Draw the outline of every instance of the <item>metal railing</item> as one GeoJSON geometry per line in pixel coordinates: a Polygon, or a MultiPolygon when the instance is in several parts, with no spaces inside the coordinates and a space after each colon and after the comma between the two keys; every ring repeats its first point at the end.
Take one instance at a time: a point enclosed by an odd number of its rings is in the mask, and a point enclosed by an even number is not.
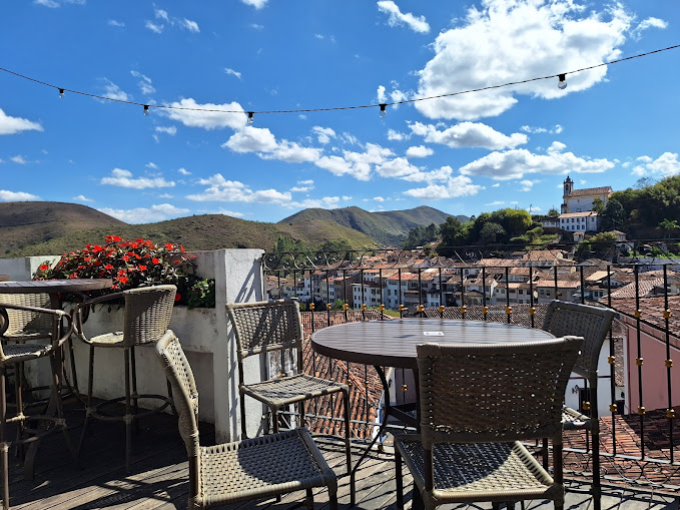
{"type": "MultiPolygon", "coordinates": [[[[680,305],[680,259],[665,257],[602,259],[576,263],[558,249],[545,250],[538,258],[523,252],[482,252],[477,247],[456,249],[452,257],[425,256],[421,251],[380,250],[340,253],[299,253],[269,254],[264,259],[269,297],[300,299],[307,334],[336,323],[363,320],[387,320],[408,315],[503,322],[541,328],[547,305],[553,298],[608,307],[619,313],[602,358],[609,370],[601,370],[600,377],[609,379],[607,413],[601,413],[601,466],[603,478],[613,482],[651,486],[658,490],[677,490],[680,485],[680,451],[676,445],[680,436],[675,417],[680,397],[679,378],[674,379],[672,353],[680,348],[680,324],[673,321],[674,312],[680,305]],[[663,392],[663,406],[657,397],[645,407],[647,399],[663,392]]],[[[353,434],[358,440],[370,437],[381,408],[381,388],[372,367],[344,363],[315,354],[309,347],[305,353],[305,369],[321,376],[347,382],[352,386],[353,434]]],[[[588,475],[592,462],[585,433],[570,431],[565,433],[565,468],[573,475],[588,475]]],[[[305,412],[319,431],[341,435],[340,402],[330,401],[325,404],[311,404],[305,412]]],[[[406,371],[400,369],[391,371],[391,382],[395,387],[393,399],[404,402],[411,398],[406,371]]],[[[588,388],[586,379],[573,386],[582,398],[581,410],[588,415],[588,388]]]]}

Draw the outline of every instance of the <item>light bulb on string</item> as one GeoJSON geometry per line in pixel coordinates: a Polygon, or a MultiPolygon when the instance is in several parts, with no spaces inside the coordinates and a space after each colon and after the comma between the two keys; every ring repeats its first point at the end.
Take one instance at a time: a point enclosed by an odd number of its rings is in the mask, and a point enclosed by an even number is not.
{"type": "Polygon", "coordinates": [[[386,116],[386,104],[384,103],[380,104],[379,103],[380,109],[380,118],[385,118],[386,116]]]}
{"type": "Polygon", "coordinates": [[[59,88],[59,98],[62,99],[64,98],[64,94],[65,90],[63,88],[59,88]]]}
{"type": "Polygon", "coordinates": [[[145,116],[149,116],[150,112],[149,111],[149,105],[144,105],[144,114],[145,116]]]}
{"type": "Polygon", "coordinates": [[[250,125],[254,124],[254,112],[250,111],[252,112],[248,112],[247,111],[248,115],[247,123],[250,125]]]}
{"type": "Polygon", "coordinates": [[[566,74],[566,73],[562,74],[559,74],[558,77],[558,88],[562,90],[566,88],[567,87],[566,74]]]}

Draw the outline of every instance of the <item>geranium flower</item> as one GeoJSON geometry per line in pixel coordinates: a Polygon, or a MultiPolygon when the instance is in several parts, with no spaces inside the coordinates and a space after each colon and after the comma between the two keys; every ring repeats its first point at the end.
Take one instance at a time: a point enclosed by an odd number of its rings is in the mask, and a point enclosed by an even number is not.
{"type": "Polygon", "coordinates": [[[174,300],[175,302],[179,302],[182,296],[178,293],[176,293],[174,300]]]}
{"type": "Polygon", "coordinates": [[[147,270],[147,266],[143,265],[139,265],[138,268],[141,271],[145,271],[147,270]]]}
{"type": "Polygon", "coordinates": [[[128,283],[129,281],[129,279],[127,277],[123,276],[119,276],[118,281],[121,283],[128,283]]]}
{"type": "Polygon", "coordinates": [[[110,264],[107,264],[104,268],[104,269],[109,270],[113,270],[114,268],[114,266],[110,264]]]}
{"type": "Polygon", "coordinates": [[[174,249],[174,244],[172,243],[167,243],[166,242],[165,247],[167,250],[171,250],[174,249]]]}
{"type": "Polygon", "coordinates": [[[152,257],[152,263],[155,264],[159,264],[159,262],[160,262],[158,258],[154,257],[153,259],[152,257]]]}
{"type": "Polygon", "coordinates": [[[49,267],[47,264],[43,264],[39,266],[39,270],[41,271],[45,271],[50,268],[49,267]]]}

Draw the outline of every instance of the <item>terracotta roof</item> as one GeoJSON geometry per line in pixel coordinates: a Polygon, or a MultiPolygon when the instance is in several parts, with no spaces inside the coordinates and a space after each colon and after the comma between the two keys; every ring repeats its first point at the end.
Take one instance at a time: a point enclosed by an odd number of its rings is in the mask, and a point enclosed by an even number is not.
{"type": "Polygon", "coordinates": [[[629,299],[634,298],[639,294],[640,297],[644,297],[652,291],[656,287],[663,286],[663,278],[659,278],[645,279],[638,279],[639,292],[634,281],[618,289],[611,294],[612,299],[629,299]]]}
{"type": "Polygon", "coordinates": [[[598,216],[598,213],[593,211],[588,211],[586,212],[562,213],[559,217],[562,218],[570,218],[581,217],[598,216]]]}
{"type": "Polygon", "coordinates": [[[574,197],[587,196],[595,195],[608,194],[614,192],[610,186],[605,186],[607,187],[588,188],[576,190],[572,190],[568,198],[574,197]]]}

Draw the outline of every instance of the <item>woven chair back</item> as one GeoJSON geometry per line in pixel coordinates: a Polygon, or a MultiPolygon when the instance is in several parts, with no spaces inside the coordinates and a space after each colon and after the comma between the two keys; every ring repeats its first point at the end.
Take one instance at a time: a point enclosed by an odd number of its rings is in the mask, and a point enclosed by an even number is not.
{"type": "Polygon", "coordinates": [[[168,328],[171,320],[176,290],[175,285],[162,285],[160,286],[146,287],[127,290],[123,292],[125,304],[124,319],[124,333],[123,346],[129,346],[139,345],[158,341],[168,328]]]}
{"type": "Polygon", "coordinates": [[[471,443],[512,441],[556,436],[562,429],[561,421],[564,396],[569,376],[584,339],[575,337],[568,337],[542,342],[495,345],[450,345],[426,344],[417,346],[420,390],[421,432],[423,447],[430,450],[434,443],[448,442],[471,443]]]}
{"type": "MultiPolygon", "coordinates": [[[[53,317],[48,314],[43,314],[29,311],[8,309],[6,311],[9,319],[7,328],[2,335],[3,338],[9,338],[13,336],[19,336],[23,334],[35,334],[47,338],[51,337],[53,325],[53,317]]],[[[51,303],[49,294],[45,293],[38,293],[34,294],[0,294],[0,305],[5,304],[34,307],[39,308],[51,308],[51,303]]]]}
{"type": "Polygon", "coordinates": [[[544,323],[543,329],[558,337],[570,335],[579,336],[585,339],[584,345],[574,367],[574,372],[586,378],[592,383],[597,383],[599,357],[602,346],[611,328],[615,313],[609,309],[579,304],[556,301],[552,301],[548,307],[544,323]]]}
{"type": "Polygon", "coordinates": [[[260,302],[241,304],[227,304],[227,311],[233,326],[237,345],[238,356],[240,361],[251,355],[278,350],[293,348],[300,350],[302,346],[303,330],[298,301],[275,301],[273,302],[260,302]]]}
{"type": "Polygon", "coordinates": [[[188,362],[178,339],[171,330],[167,330],[160,340],[156,343],[156,351],[164,368],[166,376],[172,387],[174,401],[179,417],[179,432],[184,442],[189,457],[197,457],[199,450],[198,407],[198,394],[192,370],[188,362]]]}

